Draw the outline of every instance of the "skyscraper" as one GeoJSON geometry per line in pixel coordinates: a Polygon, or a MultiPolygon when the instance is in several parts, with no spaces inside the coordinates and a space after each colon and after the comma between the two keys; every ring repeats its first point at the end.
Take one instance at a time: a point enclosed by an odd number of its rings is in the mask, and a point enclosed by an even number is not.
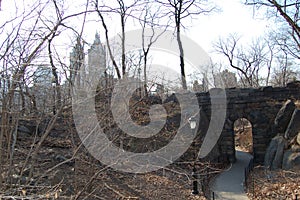
{"type": "Polygon", "coordinates": [[[72,51],[70,54],[70,82],[73,86],[76,77],[77,83],[76,81],[77,86],[79,86],[84,87],[85,83],[86,83],[93,80],[87,80],[89,76],[85,76],[88,74],[94,74],[93,70],[98,75],[100,71],[100,78],[105,77],[106,67],[106,50],[104,46],[102,44],[98,33],[96,33],[95,38],[93,43],[88,50],[88,55],[87,53],[88,61],[87,63],[85,63],[85,58],[84,47],[80,39],[81,38],[77,38],[77,42],[72,51]]]}
{"type": "Polygon", "coordinates": [[[88,67],[91,69],[95,69],[100,70],[101,76],[103,76],[105,75],[106,67],[106,51],[105,46],[102,45],[100,39],[98,32],[97,34],[96,32],[94,41],[93,43],[88,51],[88,67]]]}
{"type": "Polygon", "coordinates": [[[85,70],[85,61],[84,57],[85,57],[84,51],[84,47],[81,41],[80,37],[77,37],[77,42],[75,46],[70,54],[70,81],[71,85],[73,85],[75,81],[75,77],[77,76],[77,83],[80,84],[80,79],[85,78],[81,76],[84,76],[85,70]],[[81,73],[80,75],[80,71],[81,69],[81,73]]]}

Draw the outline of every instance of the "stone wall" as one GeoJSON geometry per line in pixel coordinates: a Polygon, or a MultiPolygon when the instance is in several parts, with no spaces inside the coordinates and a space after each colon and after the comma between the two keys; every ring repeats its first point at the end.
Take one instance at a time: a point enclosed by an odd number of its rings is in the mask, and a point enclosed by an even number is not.
{"type": "MultiPolygon", "coordinates": [[[[245,118],[251,122],[253,139],[253,155],[256,163],[263,163],[266,150],[271,140],[276,134],[273,130],[272,124],[274,124],[274,120],[280,108],[287,99],[290,99],[295,101],[300,99],[300,84],[290,84],[285,88],[279,87],[265,87],[256,89],[252,88],[234,88],[226,89],[227,109],[225,122],[221,136],[209,159],[226,160],[230,162],[235,162],[234,126],[234,122],[238,119],[245,118]]],[[[211,115],[210,92],[205,93],[199,93],[197,94],[199,105],[205,113],[209,120],[211,115]]],[[[203,130],[207,130],[207,127],[200,127],[199,134],[203,134],[203,130]]]]}

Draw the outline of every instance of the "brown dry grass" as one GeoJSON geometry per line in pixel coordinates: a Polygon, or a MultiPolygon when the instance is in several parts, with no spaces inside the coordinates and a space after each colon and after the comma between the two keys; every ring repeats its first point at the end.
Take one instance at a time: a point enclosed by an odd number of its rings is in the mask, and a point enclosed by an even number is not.
{"type": "MultiPolygon", "coordinates": [[[[0,175],[5,178],[4,187],[0,188],[0,199],[101,199],[137,199],[150,200],[170,199],[174,200],[189,199],[206,199],[202,194],[195,196],[191,194],[192,185],[191,166],[192,161],[187,158],[186,163],[182,164],[169,166],[163,170],[144,174],[128,174],[115,171],[94,159],[82,145],[79,139],[72,121],[71,112],[69,110],[64,113],[64,120],[54,126],[56,127],[66,127],[64,132],[53,136],[49,135],[41,145],[34,162],[30,162],[25,167],[24,165],[27,156],[31,154],[32,148],[36,143],[34,137],[20,138],[16,144],[16,150],[13,159],[13,168],[10,175],[8,172],[11,165],[8,161],[3,164],[4,168],[4,173],[0,175]],[[32,182],[18,182],[19,178],[11,180],[11,177],[19,175],[24,166],[24,173],[20,179],[28,177],[30,173],[32,182]],[[65,159],[69,160],[67,163],[65,159]]],[[[103,115],[99,115],[105,123],[108,130],[115,126],[111,123],[110,114],[101,110],[105,106],[98,106],[97,109],[101,111],[103,115]]],[[[147,107],[141,103],[141,105],[135,104],[137,110],[143,108],[142,114],[137,117],[138,122],[145,121],[147,122],[148,118],[147,107]]],[[[178,105],[169,105],[170,114],[176,114],[178,105]]],[[[168,132],[172,132],[176,127],[171,123],[168,132]]],[[[139,145],[136,149],[140,150],[139,145]]],[[[137,115],[142,112],[137,112],[137,115]]],[[[52,132],[55,132],[55,127],[52,132]]],[[[38,136],[37,141],[40,141],[38,136]]],[[[199,171],[201,170],[198,165],[199,171]]]]}
{"type": "Polygon", "coordinates": [[[250,177],[248,180],[248,184],[249,186],[247,191],[250,198],[255,200],[276,199],[284,199],[295,200],[297,195],[299,200],[300,196],[300,170],[290,171],[279,170],[277,171],[267,171],[262,167],[256,167],[250,175],[250,177]]]}
{"type": "MultiPolygon", "coordinates": [[[[179,200],[183,199],[196,200],[205,200],[203,193],[196,196],[191,194],[192,185],[191,174],[191,164],[187,163],[179,166],[175,165],[154,172],[143,174],[133,174],[117,172],[110,168],[101,164],[101,163],[90,156],[84,148],[80,148],[77,154],[74,158],[74,162],[59,165],[61,161],[56,157],[59,155],[66,156],[67,158],[71,157],[72,151],[72,143],[69,138],[53,138],[49,137],[40,150],[35,164],[32,178],[33,182],[28,184],[23,182],[16,184],[17,180],[13,180],[13,185],[8,178],[4,188],[0,188],[0,199],[95,199],[120,199],[124,200],[131,199],[156,200],[165,199],[179,200]],[[52,167],[53,170],[49,171],[52,167]]],[[[34,138],[29,138],[18,142],[14,163],[15,168],[12,173],[18,175],[26,156],[30,150],[30,144],[34,138]]],[[[24,177],[28,176],[28,170],[25,171],[24,177]]],[[[3,174],[4,177],[8,177],[8,174],[3,174]]],[[[9,172],[6,167],[5,172],[9,172]]]]}

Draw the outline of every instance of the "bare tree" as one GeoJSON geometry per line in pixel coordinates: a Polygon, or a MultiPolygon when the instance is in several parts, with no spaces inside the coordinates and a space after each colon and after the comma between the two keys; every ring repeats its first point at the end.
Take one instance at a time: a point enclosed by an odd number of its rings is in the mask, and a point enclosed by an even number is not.
{"type": "Polygon", "coordinates": [[[266,86],[270,85],[269,84],[271,73],[271,71],[273,63],[274,58],[274,54],[276,54],[275,46],[276,46],[272,41],[266,40],[266,44],[269,52],[269,58],[265,64],[266,64],[267,68],[266,86]]]}
{"type": "Polygon", "coordinates": [[[53,113],[55,116],[57,108],[60,108],[61,104],[61,96],[60,83],[59,76],[57,71],[57,67],[55,66],[52,54],[51,45],[51,43],[54,38],[56,34],[55,31],[49,39],[48,42],[48,54],[50,62],[52,73],[53,77],[52,84],[55,84],[53,98],[54,96],[55,101],[53,105],[53,113]]]}
{"type": "Polygon", "coordinates": [[[176,37],[179,49],[180,55],[180,64],[181,76],[182,86],[185,91],[187,88],[184,57],[184,51],[181,36],[181,29],[185,27],[183,21],[187,18],[192,18],[192,17],[197,15],[204,14],[212,12],[212,11],[216,8],[208,4],[208,1],[204,0],[194,0],[190,1],[176,0],[158,0],[160,1],[156,1],[161,4],[165,9],[166,16],[167,16],[174,22],[175,26],[176,37]]]}
{"type": "Polygon", "coordinates": [[[144,84],[144,91],[146,96],[148,95],[147,86],[147,69],[148,57],[150,50],[152,46],[159,38],[164,32],[165,31],[158,32],[154,29],[157,27],[162,27],[164,31],[169,26],[167,25],[161,25],[159,24],[159,20],[163,17],[161,13],[161,8],[154,5],[153,5],[151,1],[147,1],[144,6],[141,13],[139,22],[142,28],[142,42],[143,60],[143,64],[144,84]],[[151,34],[147,34],[145,29],[149,27],[151,30],[151,34]]]}
{"type": "MultiPolygon", "coordinates": [[[[57,88],[63,93],[64,86],[69,88],[70,84],[63,84],[60,78],[73,80],[84,61],[83,45],[85,41],[82,33],[86,23],[91,19],[89,13],[102,15],[108,19],[111,14],[120,15],[126,9],[126,16],[136,18],[121,1],[117,1],[117,7],[99,6],[99,10],[90,9],[90,0],[86,0],[81,6],[68,9],[64,5],[69,1],[40,0],[36,1],[23,1],[16,5],[17,14],[0,25],[0,74],[1,98],[0,167],[0,196],[4,199],[17,199],[21,198],[36,199],[58,199],[74,197],[76,199],[97,197],[106,199],[125,198],[159,199],[161,194],[153,194],[153,187],[141,186],[141,181],[153,184],[152,177],[149,181],[149,174],[132,176],[124,173],[111,173],[110,167],[114,165],[104,166],[89,155],[76,135],[70,102],[65,103],[63,94],[58,96],[57,88]],[[69,43],[61,45],[69,36],[73,37],[75,33],[77,41],[78,53],[76,58],[77,66],[69,67],[64,53],[74,46],[69,43]],[[55,108],[55,115],[51,114],[51,110],[43,109],[39,104],[41,100],[50,100],[44,104],[51,107],[53,102],[49,94],[53,92],[51,83],[54,83],[55,98],[61,98],[55,108]],[[29,129],[29,138],[18,135],[25,119],[35,130],[29,129]],[[58,138],[50,136],[54,127],[56,132],[58,127],[63,136],[58,138]],[[39,83],[47,84],[44,89],[39,83]],[[145,189],[150,189],[145,192],[139,192],[145,189]],[[82,19],[82,24],[77,23],[82,19]],[[23,140],[17,140],[21,136],[23,140]],[[38,95],[43,92],[43,96],[38,95]],[[124,10],[120,11],[121,6],[124,10]],[[59,195],[63,193],[64,197],[59,195]],[[27,112],[23,112],[26,108],[27,112]]],[[[110,97],[105,90],[101,90],[95,98],[99,122],[106,131],[112,142],[119,141],[122,132],[117,126],[111,114],[110,97]]],[[[166,132],[147,144],[139,140],[134,143],[124,143],[124,150],[132,148],[138,152],[144,152],[156,150],[158,145],[165,146],[164,142],[168,142],[170,137],[179,128],[168,122],[168,126],[162,130],[166,132]]],[[[179,190],[189,191],[190,176],[190,161],[179,163],[185,167],[170,166],[163,169],[172,173],[172,180],[185,185],[185,189],[178,187],[176,195],[184,199],[189,198],[189,192],[183,192],[179,190]],[[184,197],[179,195],[186,193],[184,197]]],[[[132,57],[128,56],[124,58],[126,50],[120,45],[123,55],[119,54],[121,58],[117,66],[122,78],[132,66],[133,72],[138,67],[143,66],[143,52],[132,57]]],[[[211,164],[200,162],[201,168],[198,173],[206,177],[217,171],[211,164]]],[[[180,115],[180,106],[175,103],[169,107],[171,117],[180,115]]],[[[145,42],[145,52],[149,52],[149,45],[158,35],[151,35],[150,43],[145,42]]],[[[146,26],[151,28],[152,22],[149,16],[146,26]]],[[[132,104],[140,104],[133,97],[132,104]]],[[[160,178],[161,172],[158,172],[154,179],[160,178]]],[[[148,112],[143,112],[144,117],[148,119],[148,112]]],[[[137,113],[136,118],[140,119],[141,113],[137,113]]],[[[101,21],[110,28],[111,24],[101,21]]],[[[172,196],[166,188],[166,195],[172,196]]],[[[141,108],[145,110],[145,104],[141,104],[141,108]]],[[[161,85],[160,90],[165,90],[161,85]]],[[[77,4],[74,0],[71,4],[77,4]]],[[[27,128],[27,124],[23,127],[27,128]]]]}
{"type": "MultiPolygon", "coordinates": [[[[7,87],[6,92],[3,96],[2,105],[1,127],[7,127],[1,129],[0,138],[0,162],[2,165],[3,158],[2,153],[3,149],[2,146],[4,141],[3,140],[4,136],[7,140],[7,144],[8,152],[10,152],[11,136],[9,127],[14,127],[11,120],[9,120],[11,116],[10,110],[13,104],[16,90],[24,78],[25,73],[27,69],[36,58],[40,54],[41,50],[54,31],[59,26],[59,22],[52,27],[51,27],[49,31],[45,32],[38,29],[41,21],[41,14],[45,8],[39,9],[40,4],[34,6],[29,14],[22,16],[21,21],[17,26],[17,29],[12,29],[11,31],[4,40],[1,47],[2,54],[0,58],[1,61],[6,62],[9,67],[11,77],[10,83],[7,87]],[[30,27],[25,28],[24,25],[28,19],[34,19],[35,23],[30,27]],[[7,44],[6,48],[2,49],[4,44],[7,44]],[[23,34],[28,36],[25,38],[23,38],[23,34]]],[[[3,30],[8,23],[6,23],[1,27],[3,30]]],[[[0,180],[0,184],[2,184],[2,180],[0,180]]]]}
{"type": "MultiPolygon", "coordinates": [[[[55,82],[59,90],[59,77],[56,64],[54,61],[54,49],[52,45],[54,38],[58,37],[63,30],[65,30],[70,19],[88,12],[87,11],[71,13],[66,15],[61,6],[55,1],[38,1],[16,5],[21,7],[16,7],[15,12],[15,16],[6,20],[0,27],[1,36],[0,41],[0,62],[4,65],[0,65],[1,85],[4,86],[1,97],[2,101],[1,110],[1,124],[0,141],[0,174],[2,174],[6,156],[4,155],[12,155],[12,146],[15,141],[15,136],[13,133],[17,133],[18,120],[12,120],[24,113],[23,111],[25,107],[26,95],[33,101],[32,104],[36,109],[36,104],[34,94],[30,91],[28,86],[30,77],[27,77],[29,72],[34,71],[37,65],[47,63],[47,54],[49,59],[48,63],[52,68],[55,82]],[[16,107],[14,102],[20,98],[21,106],[21,110],[16,107]],[[21,113],[16,116],[15,112],[21,113]],[[3,150],[6,146],[6,151],[3,150]],[[11,112],[13,108],[15,111],[11,112]]],[[[2,176],[0,176],[0,186],[2,183],[2,176]]],[[[59,92],[56,94],[60,96],[59,92]]]]}
{"type": "Polygon", "coordinates": [[[273,64],[277,66],[275,67],[274,67],[270,82],[271,82],[272,85],[275,86],[285,87],[288,82],[294,81],[298,78],[299,70],[298,72],[295,68],[296,65],[294,61],[293,63],[293,59],[290,58],[290,54],[286,51],[283,50],[278,53],[275,58],[276,62],[273,64]]]}
{"type": "MultiPolygon", "coordinates": [[[[298,58],[295,58],[294,54],[291,54],[291,49],[290,40],[278,38],[278,32],[270,32],[268,38],[266,39],[266,43],[268,47],[269,54],[269,58],[267,63],[266,64],[268,68],[268,72],[266,82],[267,80],[267,85],[280,86],[286,86],[287,83],[296,79],[298,76],[299,71],[295,70],[296,66],[295,68],[298,58]]],[[[284,33],[280,33],[283,34],[284,36],[284,33]]]]}
{"type": "Polygon", "coordinates": [[[135,0],[125,5],[125,1],[121,0],[116,0],[116,7],[113,7],[107,6],[103,1],[100,5],[99,0],[95,0],[95,7],[99,16],[101,20],[102,26],[105,32],[106,43],[108,48],[109,54],[118,77],[120,79],[126,75],[126,51],[125,46],[126,38],[125,32],[126,26],[126,22],[128,18],[133,16],[136,8],[140,5],[139,1],[135,0]],[[112,51],[113,51],[111,45],[109,41],[109,29],[105,20],[105,13],[108,14],[116,14],[118,17],[120,21],[121,31],[121,36],[120,34],[121,40],[121,66],[119,67],[116,61],[112,51]]]}
{"type": "Polygon", "coordinates": [[[243,86],[248,87],[258,87],[260,84],[260,71],[267,62],[267,58],[268,52],[266,49],[266,45],[263,40],[258,39],[253,41],[248,47],[244,47],[239,45],[240,37],[231,33],[228,38],[224,39],[220,38],[218,42],[214,43],[214,46],[217,52],[224,55],[228,61],[230,66],[238,72],[240,76],[243,86]]]}
{"type": "Polygon", "coordinates": [[[266,14],[268,18],[273,17],[276,23],[282,23],[282,24],[277,31],[277,40],[279,45],[284,46],[288,52],[296,58],[300,60],[299,50],[300,52],[300,34],[299,19],[300,21],[299,15],[300,1],[298,0],[246,0],[245,4],[253,6],[256,8],[266,8],[266,14]],[[288,43],[284,41],[289,41],[288,43]]]}

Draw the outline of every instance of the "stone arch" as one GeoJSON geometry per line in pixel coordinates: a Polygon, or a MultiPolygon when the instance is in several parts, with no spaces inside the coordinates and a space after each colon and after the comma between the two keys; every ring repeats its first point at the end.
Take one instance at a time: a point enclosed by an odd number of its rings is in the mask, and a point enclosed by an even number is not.
{"type": "MultiPolygon", "coordinates": [[[[274,87],[252,88],[225,88],[227,101],[226,117],[222,132],[215,148],[215,152],[210,154],[210,158],[223,162],[235,162],[236,158],[235,155],[234,130],[234,122],[240,118],[245,118],[250,121],[252,128],[253,154],[254,162],[262,164],[264,161],[265,154],[268,146],[271,140],[276,134],[273,127],[275,118],[282,105],[287,99],[292,98],[296,100],[300,100],[300,85],[298,84],[290,85],[286,87],[280,87],[272,88],[274,87]]],[[[198,93],[197,94],[199,105],[206,113],[210,120],[210,110],[211,106],[210,97],[208,92],[198,93]]],[[[205,133],[205,129],[201,134],[205,133]]]]}
{"type": "Polygon", "coordinates": [[[256,127],[261,127],[259,116],[263,116],[260,112],[260,110],[254,109],[253,110],[245,108],[247,106],[243,105],[236,105],[236,106],[233,110],[235,111],[227,114],[229,114],[225,123],[225,125],[223,131],[223,136],[224,142],[220,142],[222,143],[226,143],[227,147],[223,148],[227,150],[227,155],[229,162],[233,163],[236,161],[235,132],[234,127],[235,129],[235,122],[241,119],[247,120],[251,127],[251,132],[250,136],[251,142],[251,153],[254,157],[256,147],[255,134],[256,127]]]}

